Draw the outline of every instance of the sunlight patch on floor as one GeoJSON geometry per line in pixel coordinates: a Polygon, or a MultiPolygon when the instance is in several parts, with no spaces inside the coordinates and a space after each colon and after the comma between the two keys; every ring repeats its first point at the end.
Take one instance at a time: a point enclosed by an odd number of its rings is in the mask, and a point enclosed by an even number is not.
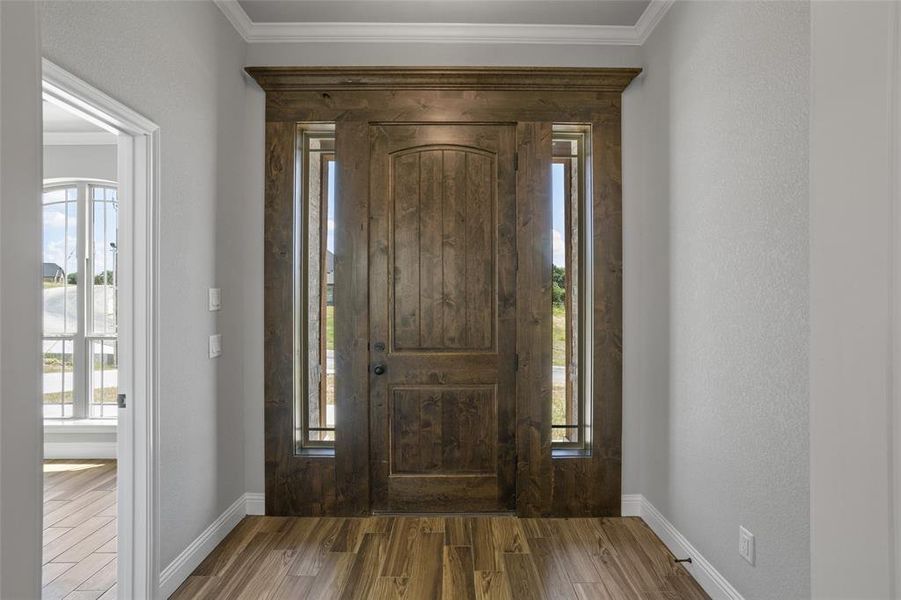
{"type": "Polygon", "coordinates": [[[45,463],[43,466],[43,473],[53,472],[80,471],[95,468],[102,467],[104,464],[90,463],[45,463]]]}

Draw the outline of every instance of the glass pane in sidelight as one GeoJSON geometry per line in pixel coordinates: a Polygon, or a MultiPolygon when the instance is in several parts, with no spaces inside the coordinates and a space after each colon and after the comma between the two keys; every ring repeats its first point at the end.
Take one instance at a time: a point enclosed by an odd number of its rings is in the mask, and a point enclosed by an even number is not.
{"type": "Polygon", "coordinates": [[[117,418],[118,370],[118,351],[116,339],[91,339],[90,344],[91,368],[89,378],[90,400],[90,418],[117,418]]]}
{"type": "Polygon", "coordinates": [[[44,338],[42,342],[43,348],[42,354],[43,360],[42,387],[43,414],[45,418],[68,418],[73,416],[74,400],[74,342],[69,339],[52,339],[44,338]]]}

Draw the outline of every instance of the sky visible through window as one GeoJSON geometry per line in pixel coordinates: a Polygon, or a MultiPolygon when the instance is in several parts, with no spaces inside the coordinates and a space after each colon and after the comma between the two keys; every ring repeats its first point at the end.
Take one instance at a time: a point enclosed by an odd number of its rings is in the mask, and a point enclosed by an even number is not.
{"type": "Polygon", "coordinates": [[[335,196],[334,192],[335,188],[335,161],[328,161],[328,190],[327,194],[328,202],[328,211],[327,213],[329,217],[327,225],[328,229],[327,242],[327,247],[328,251],[334,254],[335,246],[335,196]]]}
{"type": "Polygon", "coordinates": [[[565,165],[555,162],[552,166],[552,233],[553,265],[560,267],[566,267],[564,235],[565,227],[565,210],[564,206],[565,188],[565,165]]]}

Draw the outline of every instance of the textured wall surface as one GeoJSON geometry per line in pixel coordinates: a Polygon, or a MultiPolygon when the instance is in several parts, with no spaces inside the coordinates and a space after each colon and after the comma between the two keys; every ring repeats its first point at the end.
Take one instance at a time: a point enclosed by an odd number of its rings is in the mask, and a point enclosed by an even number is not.
{"type": "Polygon", "coordinates": [[[892,597],[892,570],[899,557],[892,557],[891,417],[892,413],[892,270],[897,280],[900,245],[893,248],[893,218],[898,220],[897,189],[898,158],[891,146],[897,142],[897,47],[898,3],[870,2],[814,2],[811,14],[812,36],[810,194],[810,300],[811,344],[810,379],[811,533],[812,597],[819,599],[879,599],[892,597]]]}
{"type": "Polygon", "coordinates": [[[746,598],[809,598],[808,353],[808,97],[810,46],[808,3],[684,2],[673,6],[643,49],[646,71],[627,104],[626,134],[637,140],[626,169],[625,227],[640,237],[626,240],[626,290],[639,304],[626,306],[626,388],[637,401],[639,418],[626,424],[626,491],[643,493],[746,598]],[[739,524],[756,534],[757,564],[753,568],[737,554],[739,524]]]}
{"type": "Polygon", "coordinates": [[[40,45],[35,4],[26,2],[1,2],[0,7],[0,276],[0,437],[0,599],[39,598],[41,574],[40,541],[42,479],[40,465],[41,455],[40,358],[41,286],[39,273],[41,228],[40,201],[41,152],[40,147],[40,45]]]}
{"type": "Polygon", "coordinates": [[[218,9],[210,2],[47,2],[42,5],[43,50],[46,57],[157,123],[161,129],[161,179],[159,263],[159,347],[161,563],[164,567],[244,492],[243,425],[244,421],[241,329],[242,283],[238,269],[241,246],[233,243],[235,227],[225,225],[245,200],[243,184],[245,157],[243,153],[245,83],[241,73],[245,44],[218,9]],[[218,283],[223,287],[223,312],[207,312],[207,288],[218,283]],[[217,361],[208,360],[208,336],[218,330],[223,334],[224,355],[217,361]]]}
{"type": "Polygon", "coordinates": [[[113,145],[44,145],[43,150],[43,178],[83,178],[102,179],[112,181],[117,181],[117,147],[113,145]]]}

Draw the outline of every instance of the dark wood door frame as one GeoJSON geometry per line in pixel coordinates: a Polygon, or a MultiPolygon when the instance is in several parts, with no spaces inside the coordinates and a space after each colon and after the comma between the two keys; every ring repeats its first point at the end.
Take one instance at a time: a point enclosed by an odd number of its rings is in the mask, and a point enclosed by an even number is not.
{"type": "Polygon", "coordinates": [[[517,445],[516,506],[519,516],[603,516],[620,514],[622,379],[622,270],[621,93],[641,69],[453,68],[291,68],[251,67],[246,70],[266,91],[265,286],[265,429],[266,513],[274,515],[361,515],[370,513],[369,426],[368,204],[370,163],[368,133],[371,122],[418,123],[517,123],[517,289],[541,292],[534,300],[517,302],[517,445]],[[593,437],[590,455],[561,459],[551,458],[549,352],[537,351],[550,336],[550,255],[532,253],[535,240],[548,241],[550,212],[534,200],[549,192],[551,165],[551,123],[591,123],[592,129],[594,292],[593,437]],[[345,234],[335,261],[336,290],[344,290],[336,308],[336,367],[343,375],[336,383],[337,430],[334,456],[309,456],[295,453],[293,440],[293,215],[295,126],[296,122],[336,121],[336,218],[343,223],[345,234]]]}

